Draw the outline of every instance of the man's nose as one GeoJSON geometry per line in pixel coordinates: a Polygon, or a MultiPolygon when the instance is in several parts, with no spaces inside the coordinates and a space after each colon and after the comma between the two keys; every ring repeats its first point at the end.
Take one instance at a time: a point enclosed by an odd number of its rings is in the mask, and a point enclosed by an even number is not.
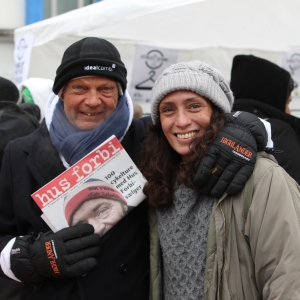
{"type": "Polygon", "coordinates": [[[95,107],[101,104],[102,102],[100,93],[96,92],[98,91],[91,90],[91,92],[90,90],[85,101],[86,104],[91,107],[95,107]]]}
{"type": "Polygon", "coordinates": [[[91,224],[94,228],[94,233],[99,234],[101,234],[105,229],[105,225],[101,220],[97,220],[94,218],[90,218],[87,220],[88,224],[91,224]]]}

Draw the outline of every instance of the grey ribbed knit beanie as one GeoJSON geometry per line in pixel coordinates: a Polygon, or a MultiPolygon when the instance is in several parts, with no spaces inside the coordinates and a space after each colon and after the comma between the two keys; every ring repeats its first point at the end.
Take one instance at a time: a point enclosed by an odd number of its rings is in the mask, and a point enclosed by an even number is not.
{"type": "Polygon", "coordinates": [[[165,96],[174,91],[181,90],[188,90],[198,94],[212,101],[222,112],[227,113],[231,112],[231,110],[233,103],[233,94],[226,80],[218,70],[203,62],[194,60],[195,61],[177,63],[172,65],[163,71],[163,72],[158,78],[152,90],[151,115],[154,124],[157,123],[159,116],[159,104],[165,96]]]}

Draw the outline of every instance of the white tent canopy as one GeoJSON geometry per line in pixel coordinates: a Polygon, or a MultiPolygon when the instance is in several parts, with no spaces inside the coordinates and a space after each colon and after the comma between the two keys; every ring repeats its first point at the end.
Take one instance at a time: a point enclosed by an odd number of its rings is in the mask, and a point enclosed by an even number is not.
{"type": "Polygon", "coordinates": [[[112,42],[119,50],[122,58],[128,70],[128,80],[130,82],[135,46],[141,44],[179,50],[178,61],[185,61],[195,59],[206,61],[220,70],[229,81],[232,58],[237,54],[253,54],[267,59],[279,65],[283,52],[293,49],[300,49],[299,22],[300,1],[292,0],[181,0],[110,0],[100,2],[27,26],[15,30],[16,39],[32,32],[34,39],[28,77],[41,77],[53,79],[63,53],[68,45],[85,36],[95,36],[105,38],[112,42]]]}

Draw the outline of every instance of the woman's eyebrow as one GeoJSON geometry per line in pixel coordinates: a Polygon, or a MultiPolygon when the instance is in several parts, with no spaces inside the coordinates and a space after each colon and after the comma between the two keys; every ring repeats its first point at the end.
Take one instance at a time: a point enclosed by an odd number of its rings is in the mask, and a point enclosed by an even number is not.
{"type": "Polygon", "coordinates": [[[191,97],[184,100],[185,101],[187,102],[188,101],[194,100],[198,98],[201,99],[199,96],[193,96],[195,97],[191,97]]]}

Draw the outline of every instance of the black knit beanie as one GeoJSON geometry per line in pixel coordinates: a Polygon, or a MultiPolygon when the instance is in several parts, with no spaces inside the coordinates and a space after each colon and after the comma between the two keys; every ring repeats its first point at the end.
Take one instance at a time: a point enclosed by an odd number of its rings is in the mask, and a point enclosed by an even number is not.
{"type": "Polygon", "coordinates": [[[78,77],[95,75],[93,76],[103,76],[119,82],[122,88],[123,92],[125,92],[127,83],[126,77],[127,75],[127,71],[118,51],[114,45],[104,39],[93,37],[86,37],[74,43],[67,48],[64,53],[61,64],[57,69],[53,87],[53,91],[56,95],[64,85],[71,80],[78,77]]]}
{"type": "Polygon", "coordinates": [[[232,66],[230,87],[233,92],[235,99],[250,99],[257,100],[272,106],[284,112],[286,106],[286,102],[291,91],[290,85],[291,79],[290,73],[277,65],[267,60],[251,55],[238,55],[234,57],[232,66]]]}
{"type": "Polygon", "coordinates": [[[19,91],[15,84],[11,81],[5,78],[1,77],[0,78],[0,101],[10,101],[16,103],[18,102],[20,95],[19,91]]]}

